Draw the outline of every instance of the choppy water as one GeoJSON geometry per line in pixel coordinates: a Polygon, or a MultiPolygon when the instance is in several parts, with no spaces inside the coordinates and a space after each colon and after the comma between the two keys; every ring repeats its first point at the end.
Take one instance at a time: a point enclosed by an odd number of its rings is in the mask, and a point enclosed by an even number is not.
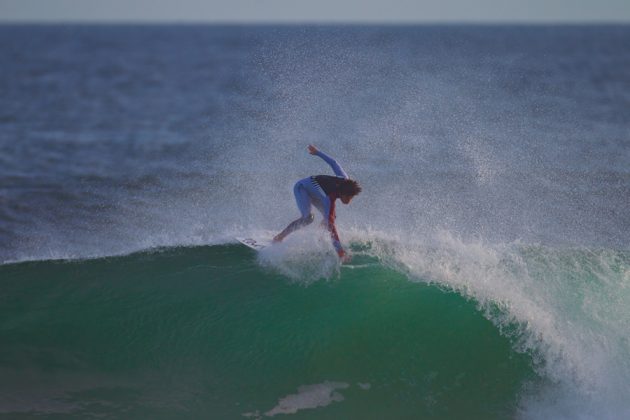
{"type": "Polygon", "coordinates": [[[262,26],[0,26],[0,262],[0,417],[229,418],[289,415],[299,418],[624,418],[630,415],[627,392],[630,383],[630,113],[630,26],[428,26],[424,27],[262,26]],[[235,235],[271,236],[296,216],[291,187],[298,178],[328,171],[324,163],[305,153],[309,142],[334,155],[363,187],[363,194],[337,211],[340,236],[356,255],[351,266],[339,266],[327,240],[315,226],[258,255],[232,242],[235,235]]]}

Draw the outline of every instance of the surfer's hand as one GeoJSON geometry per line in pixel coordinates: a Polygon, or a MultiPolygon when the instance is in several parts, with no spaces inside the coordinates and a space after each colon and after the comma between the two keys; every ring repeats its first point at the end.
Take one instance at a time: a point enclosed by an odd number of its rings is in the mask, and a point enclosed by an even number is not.
{"type": "Polygon", "coordinates": [[[348,254],[342,249],[341,249],[337,251],[339,257],[342,263],[346,263],[350,262],[351,258],[352,257],[348,254]]]}
{"type": "Polygon", "coordinates": [[[318,150],[315,146],[311,145],[308,145],[308,152],[313,155],[315,155],[318,151],[318,150]]]}

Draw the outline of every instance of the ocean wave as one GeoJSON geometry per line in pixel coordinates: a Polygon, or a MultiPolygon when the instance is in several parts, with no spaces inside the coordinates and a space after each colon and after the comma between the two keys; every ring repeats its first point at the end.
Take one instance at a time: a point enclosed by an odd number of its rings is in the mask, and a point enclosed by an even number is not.
{"type": "MultiPolygon", "coordinates": [[[[401,280],[413,287],[419,282],[442,294],[460,296],[455,307],[469,301],[475,313],[491,321],[497,335],[507,339],[512,358],[524,357],[531,372],[529,379],[517,370],[511,373],[520,384],[514,395],[520,418],[544,418],[618,418],[629,411],[624,391],[630,383],[630,350],[627,338],[630,334],[630,296],[626,286],[630,280],[630,252],[610,249],[561,248],[519,243],[489,244],[482,241],[466,241],[449,232],[442,232],[430,238],[414,239],[372,231],[347,233],[353,260],[349,267],[341,266],[325,233],[314,229],[292,235],[283,243],[258,253],[232,242],[216,245],[151,249],[123,256],[71,261],[38,261],[0,266],[9,299],[15,299],[22,288],[38,294],[45,301],[41,314],[59,312],[62,304],[102,307],[112,298],[127,302],[120,312],[155,306],[154,298],[171,294],[172,304],[198,293],[207,295],[215,287],[220,287],[213,293],[246,308],[248,304],[238,293],[226,297],[220,285],[245,279],[249,287],[266,289],[265,282],[270,282],[275,293],[286,293],[297,285],[304,299],[311,294],[317,302],[326,288],[352,283],[355,295],[363,294],[362,287],[373,288],[375,280],[381,293],[389,287],[403,288],[401,280]],[[53,298],[59,287],[72,293],[53,298]],[[176,284],[187,284],[194,287],[185,293],[176,284]],[[213,285],[209,290],[201,286],[206,282],[213,285]]],[[[458,318],[452,302],[444,307],[429,306],[419,295],[417,305],[407,302],[402,306],[429,316],[458,318]]],[[[186,326],[186,320],[167,309],[178,321],[159,334],[168,337],[177,336],[177,329],[191,329],[193,342],[203,336],[204,323],[186,326]]],[[[15,308],[16,313],[7,312],[5,328],[27,328],[20,317],[28,316],[15,308]]],[[[169,325],[168,317],[151,310],[143,316],[148,326],[169,325]]],[[[281,305],[286,315],[275,315],[278,322],[285,316],[304,317],[290,300],[281,305]]],[[[451,326],[446,322],[439,333],[427,333],[424,339],[440,343],[451,326]]],[[[488,350],[481,342],[471,343],[478,357],[488,350]]],[[[360,313],[367,310],[349,301],[347,311],[360,313]]],[[[361,377],[345,379],[378,384],[378,380],[361,377]]],[[[137,333],[137,326],[122,335],[131,341],[137,333]]],[[[211,314],[204,308],[210,318],[234,315],[211,314]]],[[[414,342],[405,345],[410,347],[427,345],[414,342]]],[[[247,329],[256,334],[255,324],[247,329]]],[[[467,336],[467,331],[457,329],[458,333],[467,336]]],[[[270,232],[260,231],[259,235],[268,236],[270,232]]],[[[397,312],[393,305],[385,310],[397,312]]],[[[375,348],[365,348],[369,355],[375,348]]]]}

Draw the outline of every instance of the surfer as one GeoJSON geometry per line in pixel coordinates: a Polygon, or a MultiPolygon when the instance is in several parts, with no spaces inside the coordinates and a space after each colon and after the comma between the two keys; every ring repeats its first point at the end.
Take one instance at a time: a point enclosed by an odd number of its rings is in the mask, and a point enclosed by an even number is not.
{"type": "Polygon", "coordinates": [[[349,259],[340,242],[335,224],[335,202],[338,197],[343,204],[349,204],[354,196],[360,193],[362,189],[356,181],[351,180],[335,159],[318,150],[314,145],[309,145],[308,150],[310,154],[318,156],[331,166],[336,176],[322,175],[311,176],[300,180],[294,185],[294,193],[298,208],[301,214],[300,218],[292,222],[280,233],[274,237],[273,242],[280,242],[288,235],[294,231],[312,223],[314,217],[311,211],[312,204],[322,213],[324,219],[321,224],[330,232],[333,244],[339,257],[345,262],[349,259]]]}

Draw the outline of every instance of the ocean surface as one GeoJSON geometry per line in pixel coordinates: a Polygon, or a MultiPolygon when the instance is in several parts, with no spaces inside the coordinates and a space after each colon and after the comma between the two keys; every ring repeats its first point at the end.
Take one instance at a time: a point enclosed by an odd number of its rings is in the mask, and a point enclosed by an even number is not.
{"type": "Polygon", "coordinates": [[[628,419],[630,413],[630,26],[210,26],[4,25],[0,27],[0,419],[264,419],[628,419]],[[317,222],[259,254],[235,242],[235,235],[269,239],[298,216],[292,192],[293,182],[309,175],[331,173],[325,163],[305,150],[310,143],[335,157],[364,190],[349,206],[337,205],[337,227],[353,261],[340,266],[329,239],[317,222]]]}

